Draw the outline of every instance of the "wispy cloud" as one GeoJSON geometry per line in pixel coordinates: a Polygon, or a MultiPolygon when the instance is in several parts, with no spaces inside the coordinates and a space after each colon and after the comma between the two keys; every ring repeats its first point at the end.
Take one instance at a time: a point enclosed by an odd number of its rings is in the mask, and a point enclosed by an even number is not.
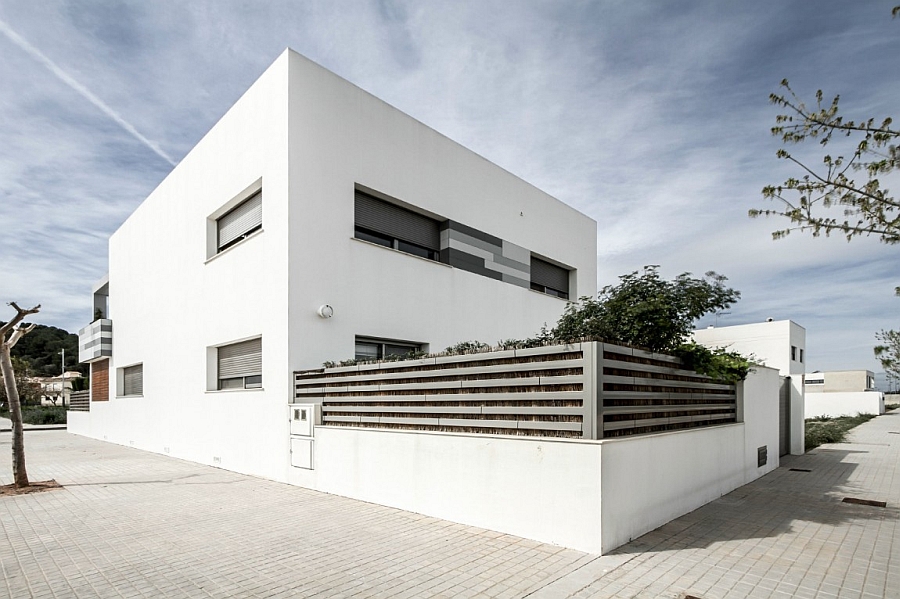
{"type": "Polygon", "coordinates": [[[175,166],[176,162],[156,143],[142,134],[124,118],[83,85],[76,80],[43,53],[18,34],[4,21],[0,20],[0,31],[13,43],[47,68],[59,79],[83,97],[158,156],[167,161],[170,165],[175,166]]]}
{"type": "Polygon", "coordinates": [[[763,12],[757,5],[698,0],[675,3],[562,2],[487,0],[477,3],[424,3],[411,0],[335,0],[323,4],[271,0],[263,5],[205,0],[140,3],[22,3],[0,1],[0,42],[10,41],[23,51],[4,53],[0,73],[0,221],[19,234],[0,237],[0,295],[46,305],[46,322],[74,330],[85,323],[88,285],[106,270],[106,239],[169,170],[172,159],[188,151],[285,47],[290,47],[598,220],[599,287],[647,264],[661,264],[664,275],[715,270],[727,275],[744,297],[718,324],[737,324],[772,318],[793,318],[807,327],[810,368],[877,368],[871,350],[875,330],[900,326],[893,287],[900,283],[896,249],[871,240],[813,239],[801,233],[775,243],[769,234],[782,223],[747,219],[747,209],[764,204],[759,190],[792,174],[774,156],[778,143],[768,132],[776,112],[766,98],[786,76],[807,101],[817,88],[838,95],[852,117],[896,115],[900,87],[900,35],[888,9],[878,4],[820,0],[811,14],[804,2],[769,3],[763,12]],[[70,102],[70,88],[89,101],[70,102]],[[155,144],[137,131],[154,131],[155,144]]]}

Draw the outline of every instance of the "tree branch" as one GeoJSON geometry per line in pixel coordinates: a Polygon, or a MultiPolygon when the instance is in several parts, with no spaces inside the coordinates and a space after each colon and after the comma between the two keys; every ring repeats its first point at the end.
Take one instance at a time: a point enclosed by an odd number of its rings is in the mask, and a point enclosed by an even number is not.
{"type": "Polygon", "coordinates": [[[4,342],[3,341],[7,332],[12,329],[27,316],[39,312],[40,304],[26,310],[21,308],[14,302],[9,302],[9,305],[13,307],[18,313],[8,322],[0,327],[0,342],[4,342]]]}
{"type": "Polygon", "coordinates": [[[20,325],[15,329],[7,342],[9,349],[12,349],[21,338],[35,328],[36,324],[30,324],[28,325],[20,325]]]}

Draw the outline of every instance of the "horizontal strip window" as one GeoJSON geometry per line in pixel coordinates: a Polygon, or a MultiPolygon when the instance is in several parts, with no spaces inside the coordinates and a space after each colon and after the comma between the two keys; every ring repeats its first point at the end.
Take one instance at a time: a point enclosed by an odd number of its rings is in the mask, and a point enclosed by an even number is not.
{"type": "Polygon", "coordinates": [[[142,364],[131,366],[123,369],[123,396],[138,396],[143,395],[143,369],[142,364]]]}
{"type": "Polygon", "coordinates": [[[219,347],[217,351],[217,368],[218,390],[262,388],[262,351],[261,338],[241,342],[219,347]]]}
{"type": "Polygon", "coordinates": [[[220,252],[234,245],[262,228],[262,198],[261,190],[243,202],[217,220],[217,252],[220,252]]]}
{"type": "Polygon", "coordinates": [[[531,289],[544,293],[565,299],[569,299],[569,270],[555,265],[536,257],[531,256],[531,289]]]}
{"type": "Polygon", "coordinates": [[[440,248],[440,223],[436,220],[384,201],[357,190],[355,194],[355,238],[367,241],[433,260],[438,260],[440,248]]]}
{"type": "Polygon", "coordinates": [[[362,361],[374,361],[397,356],[404,357],[410,354],[422,351],[422,346],[418,344],[392,340],[383,340],[360,337],[356,337],[355,344],[355,359],[362,361]]]}

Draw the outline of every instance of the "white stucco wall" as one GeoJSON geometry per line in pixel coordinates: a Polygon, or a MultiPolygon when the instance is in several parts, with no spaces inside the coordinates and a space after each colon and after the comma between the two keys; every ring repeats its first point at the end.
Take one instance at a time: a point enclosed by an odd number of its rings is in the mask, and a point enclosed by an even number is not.
{"type": "Polygon", "coordinates": [[[316,431],[316,486],[319,490],[421,513],[453,521],[597,553],[600,549],[600,447],[599,442],[431,433],[416,433],[329,427],[318,427],[316,431]]]}
{"type": "Polygon", "coordinates": [[[355,335],[420,342],[437,352],[458,341],[478,339],[491,345],[502,339],[534,335],[544,323],[555,324],[567,301],[354,239],[354,187],[358,184],[415,207],[441,219],[452,219],[578,270],[572,298],[596,293],[596,222],[298,54],[290,52],[291,232],[290,244],[291,326],[290,364],[296,369],[318,367],[324,359],[338,360],[353,357],[355,335]],[[314,312],[324,302],[334,307],[335,317],[324,321],[314,312]]]}
{"type": "Polygon", "coordinates": [[[805,418],[851,416],[859,414],[868,414],[879,415],[885,413],[884,393],[877,391],[860,391],[858,392],[839,392],[807,393],[805,400],[805,418]]]}
{"type": "Polygon", "coordinates": [[[287,435],[274,432],[285,419],[284,404],[290,393],[287,356],[287,235],[287,56],[281,57],[180,163],[110,238],[110,313],[114,323],[113,354],[110,366],[110,401],[91,403],[89,436],[271,478],[283,478],[283,457],[288,451],[287,435]],[[207,391],[207,347],[261,335],[263,340],[263,390],[207,391]],[[207,261],[207,218],[262,178],[263,191],[263,231],[207,261]],[[143,363],[143,397],[116,398],[116,368],[143,363]]]}
{"type": "Polygon", "coordinates": [[[607,552],[713,500],[777,468],[779,464],[778,449],[778,404],[780,383],[777,371],[769,368],[759,368],[748,376],[740,393],[743,398],[743,423],[638,437],[606,440],[602,442],[602,552],[607,552]],[[757,467],[757,449],[767,447],[767,464],[757,467]]]}
{"type": "Polygon", "coordinates": [[[595,553],[607,552],[778,467],[778,416],[779,376],[774,369],[760,368],[749,376],[742,389],[744,423],[603,441],[565,440],[326,427],[315,428],[315,470],[291,468],[291,482],[333,493],[595,553]],[[757,466],[758,447],[767,447],[767,464],[757,466]]]}
{"type": "Polygon", "coordinates": [[[98,438],[282,481],[289,479],[290,446],[285,405],[291,398],[293,370],[318,366],[325,360],[353,357],[355,335],[391,338],[423,343],[437,351],[454,342],[476,338],[489,343],[534,334],[544,322],[553,324],[567,303],[563,300],[354,239],[354,185],[364,184],[444,218],[453,219],[578,269],[573,295],[594,294],[596,276],[596,222],[290,50],[286,50],[113,235],[110,241],[110,316],[114,323],[110,401],[92,403],[90,415],[73,428],[98,438]],[[212,346],[262,336],[263,390],[210,391],[212,346]],[[209,260],[208,229],[225,207],[246,197],[261,183],[263,230],[209,260]],[[116,398],[116,370],[143,363],[143,397],[116,398]],[[334,317],[325,321],[315,313],[324,302],[334,306],[334,317]]]}

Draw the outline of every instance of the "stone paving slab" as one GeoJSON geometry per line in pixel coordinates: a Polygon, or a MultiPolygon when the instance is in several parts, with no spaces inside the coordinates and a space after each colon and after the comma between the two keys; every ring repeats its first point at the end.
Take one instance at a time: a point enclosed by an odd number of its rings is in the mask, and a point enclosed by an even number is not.
{"type": "MultiPolygon", "coordinates": [[[[856,428],[849,444],[824,446],[804,456],[786,459],[775,472],[601,557],[403,511],[299,488],[56,431],[26,431],[27,469],[32,480],[56,479],[65,489],[0,499],[0,598],[86,597],[528,597],[533,599],[607,597],[681,597],[688,594],[705,599],[807,597],[900,597],[900,433],[900,414],[893,412],[856,428]],[[886,508],[841,503],[844,497],[885,500],[886,508]]],[[[10,484],[10,434],[2,433],[0,447],[0,484],[10,484]]]]}

